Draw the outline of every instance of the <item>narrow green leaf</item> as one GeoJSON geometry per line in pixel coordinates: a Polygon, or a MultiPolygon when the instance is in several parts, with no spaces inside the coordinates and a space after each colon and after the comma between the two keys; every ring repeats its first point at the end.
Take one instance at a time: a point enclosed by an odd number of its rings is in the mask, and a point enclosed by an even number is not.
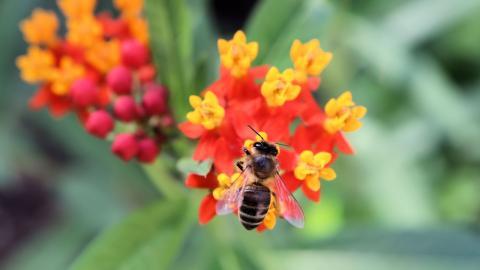
{"type": "Polygon", "coordinates": [[[170,105],[173,110],[177,120],[183,119],[188,109],[187,97],[192,93],[192,72],[193,64],[191,63],[192,55],[192,33],[190,15],[184,0],[146,0],[146,15],[148,20],[150,32],[152,50],[155,62],[160,74],[159,80],[169,88],[170,92],[170,105]]]}
{"type": "Polygon", "coordinates": [[[193,218],[192,211],[193,207],[188,207],[185,201],[167,202],[163,201],[154,204],[135,213],[128,217],[121,223],[108,230],[104,233],[90,245],[82,255],[76,260],[71,268],[73,270],[92,270],[135,269],[150,270],[167,269],[177,256],[178,249],[181,247],[193,218]]]}

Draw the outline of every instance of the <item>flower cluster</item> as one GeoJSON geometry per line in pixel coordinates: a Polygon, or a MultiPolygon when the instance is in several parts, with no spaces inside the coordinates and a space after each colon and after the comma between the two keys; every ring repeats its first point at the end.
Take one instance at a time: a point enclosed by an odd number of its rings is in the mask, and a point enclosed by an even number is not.
{"type": "Polygon", "coordinates": [[[174,124],[167,103],[168,90],[154,82],[156,71],[151,61],[148,43],[149,36],[147,24],[143,16],[143,0],[113,0],[114,4],[121,13],[117,18],[106,12],[95,14],[96,0],[58,0],[57,3],[65,18],[66,32],[64,36],[59,36],[60,21],[54,12],[36,8],[30,17],[21,22],[20,27],[26,40],[30,45],[26,54],[17,58],[17,65],[21,72],[22,79],[28,83],[41,85],[30,101],[30,106],[33,110],[48,107],[53,116],[59,117],[69,112],[76,112],[88,133],[100,138],[113,138],[112,151],[125,161],[135,158],[142,162],[152,162],[158,154],[160,145],[164,137],[164,130],[174,124]]]}
{"type": "MultiPolygon", "coordinates": [[[[238,31],[231,40],[218,40],[218,47],[221,63],[220,78],[204,90],[200,96],[191,96],[189,101],[193,109],[187,116],[187,121],[179,125],[180,130],[190,139],[199,139],[193,158],[198,161],[212,159],[213,165],[209,173],[205,176],[190,174],[186,180],[187,187],[209,189],[208,193],[201,203],[199,211],[199,221],[204,225],[216,215],[215,204],[223,198],[224,190],[231,186],[236,174],[234,170],[234,161],[242,157],[242,146],[249,148],[255,140],[261,140],[248,127],[249,125],[260,131],[263,138],[275,142],[282,142],[292,147],[280,150],[278,157],[282,177],[291,193],[300,188],[308,199],[319,202],[322,179],[328,181],[335,179],[336,174],[331,165],[337,156],[337,151],[352,155],[353,151],[342,133],[354,131],[362,127],[359,121],[366,113],[366,108],[355,104],[349,91],[345,92],[337,98],[332,98],[323,109],[316,102],[312,94],[320,85],[319,76],[332,59],[332,54],[321,49],[318,39],[305,43],[295,40],[291,48],[290,55],[294,67],[280,71],[277,67],[261,66],[250,66],[258,53],[258,43],[248,42],[244,32],[238,31]]],[[[278,209],[272,204],[264,221],[257,230],[272,229],[279,214],[278,209]]]]}

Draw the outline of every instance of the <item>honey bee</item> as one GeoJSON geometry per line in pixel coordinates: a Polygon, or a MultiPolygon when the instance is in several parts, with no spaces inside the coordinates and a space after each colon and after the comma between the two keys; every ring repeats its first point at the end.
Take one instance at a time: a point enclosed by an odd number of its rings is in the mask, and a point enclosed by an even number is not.
{"type": "Polygon", "coordinates": [[[236,211],[241,224],[248,230],[252,230],[259,226],[263,222],[272,202],[279,212],[279,215],[296,227],[303,228],[304,224],[304,215],[302,210],[297,201],[286,187],[278,171],[279,163],[277,159],[278,151],[276,145],[264,140],[262,136],[254,129],[250,126],[247,126],[261,138],[261,141],[255,142],[251,150],[243,147],[244,157],[235,164],[241,171],[240,176],[236,179],[227,190],[222,200],[218,201],[216,207],[217,214],[221,215],[230,213],[236,211]],[[236,182],[241,180],[241,184],[236,182]]]}

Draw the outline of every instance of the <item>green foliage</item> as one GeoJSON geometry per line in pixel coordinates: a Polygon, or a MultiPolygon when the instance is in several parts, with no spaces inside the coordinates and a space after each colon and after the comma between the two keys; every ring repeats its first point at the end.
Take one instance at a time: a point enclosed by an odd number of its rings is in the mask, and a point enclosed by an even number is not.
{"type": "Polygon", "coordinates": [[[119,224],[110,229],[94,241],[87,249],[76,261],[71,268],[73,270],[79,270],[140,269],[167,269],[174,260],[178,251],[182,245],[192,221],[191,214],[186,207],[186,201],[181,202],[171,203],[164,201],[160,201],[132,215],[119,224]]]}

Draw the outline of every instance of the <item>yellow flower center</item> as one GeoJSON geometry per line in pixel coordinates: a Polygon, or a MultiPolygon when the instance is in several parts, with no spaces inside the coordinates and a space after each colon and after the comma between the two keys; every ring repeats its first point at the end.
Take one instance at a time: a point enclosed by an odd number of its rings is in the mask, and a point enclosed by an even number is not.
{"type": "Polygon", "coordinates": [[[356,106],[352,99],[352,95],[350,91],[347,91],[340,95],[337,99],[333,98],[328,101],[325,107],[325,112],[327,116],[324,125],[325,129],[330,133],[333,134],[341,130],[347,132],[351,132],[359,129],[363,124],[358,120],[365,116],[367,109],[363,106],[356,106]]]}
{"type": "Polygon", "coordinates": [[[21,76],[23,80],[29,83],[35,83],[47,80],[54,65],[55,60],[53,54],[48,50],[44,50],[38,47],[29,47],[26,55],[19,56],[16,61],[16,63],[21,72],[21,76]]]}
{"type": "Polygon", "coordinates": [[[217,127],[221,124],[225,114],[224,108],[220,105],[217,98],[213,92],[207,91],[205,95],[203,101],[201,97],[193,95],[189,97],[189,101],[191,105],[194,109],[194,111],[187,113],[187,118],[190,122],[194,124],[198,124],[202,125],[206,129],[211,130],[217,127]]]}
{"type": "Polygon", "coordinates": [[[336,174],[333,169],[325,166],[330,162],[332,157],[330,153],[326,152],[320,152],[316,154],[309,150],[304,150],[300,155],[299,160],[295,169],[294,174],[297,179],[306,181],[306,184],[309,189],[313,191],[317,191],[320,190],[320,178],[330,181],[336,178],[336,174]]]}
{"type": "Polygon", "coordinates": [[[237,31],[234,36],[232,40],[218,39],[218,50],[220,55],[220,59],[222,64],[225,68],[229,69],[232,75],[237,78],[243,77],[247,72],[251,64],[256,57],[258,52],[258,43],[252,42],[247,43],[246,35],[241,31],[237,31]]]}
{"type": "Polygon", "coordinates": [[[213,197],[217,200],[221,200],[224,199],[224,196],[227,190],[233,185],[238,185],[239,189],[242,182],[242,177],[239,173],[235,173],[229,177],[226,173],[222,173],[217,176],[218,185],[219,184],[217,188],[214,189],[212,193],[213,197]]]}
{"type": "Polygon", "coordinates": [[[59,23],[57,18],[54,12],[50,11],[46,11],[41,9],[35,9],[32,14],[32,16],[28,19],[23,20],[20,24],[20,28],[23,33],[25,40],[29,43],[37,45],[53,45],[57,41],[57,37],[56,33],[59,27],[59,23]]]}
{"type": "Polygon", "coordinates": [[[299,40],[295,40],[291,47],[290,52],[290,56],[294,64],[298,81],[302,82],[306,81],[308,76],[319,76],[326,67],[330,62],[333,56],[333,54],[329,52],[326,52],[321,49],[319,40],[313,39],[308,42],[303,44],[299,40]]]}
{"type": "Polygon", "coordinates": [[[70,20],[67,25],[68,30],[67,35],[67,40],[72,43],[78,45],[88,48],[97,43],[102,37],[102,27],[100,23],[92,16],[85,16],[81,18],[74,20],[70,20]]]}
{"type": "Polygon", "coordinates": [[[281,74],[276,67],[272,67],[268,72],[265,80],[261,88],[261,92],[265,99],[269,107],[276,107],[284,105],[286,101],[290,101],[296,99],[301,91],[301,87],[293,83],[294,77],[294,71],[291,69],[287,69],[281,74]]]}
{"type": "Polygon", "coordinates": [[[52,92],[58,95],[66,95],[70,91],[70,87],[72,83],[76,80],[80,78],[85,74],[85,70],[83,66],[74,62],[75,61],[68,57],[63,57],[60,62],[60,66],[50,71],[50,80],[52,84],[52,92]]]}
{"type": "Polygon", "coordinates": [[[87,61],[98,70],[104,73],[106,73],[116,66],[120,63],[120,43],[116,40],[111,40],[109,41],[99,41],[92,45],[86,52],[85,56],[87,61]]]}
{"type": "Polygon", "coordinates": [[[81,18],[86,16],[90,16],[93,14],[96,3],[96,0],[58,0],[57,2],[59,7],[66,17],[70,20],[77,20],[81,18]]]}

